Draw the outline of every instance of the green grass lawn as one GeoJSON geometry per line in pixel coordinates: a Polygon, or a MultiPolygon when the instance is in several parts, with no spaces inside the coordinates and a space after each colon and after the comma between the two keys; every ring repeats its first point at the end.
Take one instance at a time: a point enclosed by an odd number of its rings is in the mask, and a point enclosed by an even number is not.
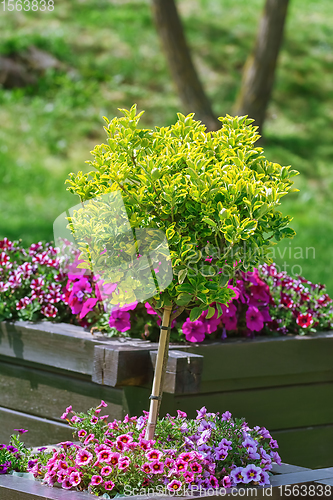
{"type": "MultiPolygon", "coordinates": [[[[84,162],[95,144],[104,140],[102,116],[114,117],[118,107],[130,107],[135,101],[146,112],[142,120],[142,126],[167,125],[175,120],[177,111],[184,111],[173,88],[152,22],[148,0],[56,0],[54,12],[0,12],[0,53],[4,54],[23,49],[31,44],[50,52],[67,66],[67,71],[46,74],[33,89],[0,90],[0,174],[1,182],[0,205],[0,237],[21,238],[27,243],[41,239],[52,240],[52,222],[63,210],[77,203],[77,199],[65,191],[64,182],[69,172],[88,169],[84,162]]],[[[274,92],[269,108],[265,131],[265,154],[271,160],[298,169],[301,174],[295,181],[301,192],[283,200],[282,210],[294,217],[292,225],[298,234],[293,241],[281,242],[275,249],[276,262],[290,271],[298,272],[300,266],[304,275],[312,280],[326,283],[333,296],[333,206],[331,193],[333,188],[333,30],[333,3],[329,0],[293,0],[290,5],[284,45],[280,57],[274,92]],[[297,258],[300,254],[299,247],[303,249],[303,258],[297,258]]],[[[254,0],[179,0],[179,6],[197,67],[217,115],[232,114],[232,107],[239,87],[242,68],[253,42],[264,0],[254,0]]]]}

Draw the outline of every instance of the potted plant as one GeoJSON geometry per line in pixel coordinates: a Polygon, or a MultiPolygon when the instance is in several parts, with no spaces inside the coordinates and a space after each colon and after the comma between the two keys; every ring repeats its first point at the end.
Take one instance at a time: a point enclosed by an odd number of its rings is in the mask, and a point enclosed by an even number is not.
{"type": "MultiPolygon", "coordinates": [[[[275,209],[280,199],[291,187],[290,177],[296,173],[264,159],[261,148],[254,148],[253,144],[258,136],[246,118],[223,118],[221,131],[206,135],[203,126],[193,120],[193,115],[181,116],[174,126],[153,131],[138,129],[138,117],[134,106],[124,117],[108,123],[109,143],[95,148],[93,165],[96,170],[91,174],[70,175],[70,190],[79,195],[86,209],[89,201],[121,191],[121,200],[131,225],[135,230],[151,228],[166,234],[170,259],[166,256],[165,261],[172,263],[173,279],[165,290],[148,299],[149,307],[164,319],[162,326],[169,328],[170,322],[183,312],[188,312],[193,323],[204,314],[208,322],[223,313],[223,305],[238,294],[236,280],[238,273],[247,271],[264,260],[273,238],[290,237],[294,232],[287,227],[289,219],[275,209]]],[[[314,341],[322,353],[323,369],[316,365],[304,378],[303,370],[312,349],[308,343],[292,339],[279,339],[277,348],[271,339],[252,344],[231,339],[223,345],[186,346],[184,350],[204,354],[204,367],[201,390],[194,396],[166,394],[162,404],[161,413],[185,406],[191,414],[208,396],[214,404],[224,404],[226,397],[242,413],[254,413],[254,405],[244,397],[250,387],[256,397],[258,412],[264,416],[265,398],[268,388],[276,389],[272,400],[280,405],[289,400],[291,423],[284,420],[274,412],[274,429],[284,429],[327,423],[328,412],[319,412],[320,420],[312,419],[313,411],[304,411],[300,420],[294,395],[281,391],[275,399],[280,385],[290,392],[289,386],[302,385],[302,390],[314,374],[324,397],[331,371],[327,358],[331,342],[329,335],[320,334],[314,341]],[[304,360],[296,368],[294,359],[301,350],[304,360]],[[233,358],[238,360],[236,374],[233,358]],[[244,390],[240,399],[237,395],[238,390],[244,390]],[[220,369],[221,355],[225,369],[220,369]]],[[[114,412],[118,415],[129,410],[133,416],[146,408],[151,380],[147,373],[115,379],[115,388],[106,386],[108,371],[104,361],[120,355],[112,350],[114,343],[97,336],[91,338],[72,327],[44,327],[44,341],[39,327],[29,324],[13,325],[3,324],[2,356],[25,359],[24,378],[32,380],[27,364],[33,363],[32,369],[42,370],[49,387],[71,388],[73,394],[93,394],[96,390],[90,379],[104,383],[98,390],[105,391],[103,397],[115,405],[114,412]],[[99,379],[94,371],[96,366],[102,370],[99,379]],[[82,373],[87,379],[87,384],[83,386],[82,373]],[[52,370],[52,377],[45,374],[52,370]]],[[[132,348],[140,354],[141,363],[134,363],[135,367],[148,366],[145,352],[157,347],[142,341],[132,348]]],[[[36,415],[50,417],[58,427],[55,409],[44,415],[41,410],[36,415]]],[[[104,252],[106,241],[101,241],[93,260],[104,252]]],[[[168,330],[164,330],[161,337],[165,339],[163,350],[167,352],[168,330]]],[[[160,399],[161,382],[152,395],[160,399]]],[[[71,214],[78,230],[80,215],[71,214]]],[[[121,357],[122,362],[129,356],[128,349],[121,357]]],[[[15,409],[22,411],[23,405],[19,401],[15,409]]],[[[88,264],[91,258],[82,246],[88,264]]],[[[120,304],[119,295],[115,294],[114,301],[120,304]]],[[[154,416],[159,400],[155,399],[154,416]]],[[[266,410],[265,418],[273,416],[266,410]]],[[[303,400],[310,401],[307,392],[303,400]]],[[[133,360],[125,365],[133,367],[133,360]]],[[[30,407],[37,408],[33,400],[30,407]]]]}

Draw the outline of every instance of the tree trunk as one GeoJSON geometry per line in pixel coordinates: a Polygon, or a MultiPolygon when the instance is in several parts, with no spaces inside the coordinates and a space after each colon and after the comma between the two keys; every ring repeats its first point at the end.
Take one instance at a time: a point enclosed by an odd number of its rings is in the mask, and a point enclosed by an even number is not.
{"type": "Polygon", "coordinates": [[[196,118],[200,120],[206,125],[208,130],[216,130],[221,128],[221,124],[214,115],[209,101],[205,93],[194,66],[188,46],[186,41],[182,24],[176,7],[175,0],[152,0],[152,10],[155,23],[166,56],[173,80],[176,86],[178,93],[186,112],[195,112],[196,118]]]}
{"type": "Polygon", "coordinates": [[[247,115],[255,120],[254,125],[259,126],[259,132],[262,133],[266,110],[271,94],[274,81],[275,71],[277,60],[283,37],[283,33],[287,10],[289,0],[266,0],[264,11],[260,23],[256,41],[254,48],[245,65],[243,75],[241,89],[235,107],[235,116],[247,115]]]}

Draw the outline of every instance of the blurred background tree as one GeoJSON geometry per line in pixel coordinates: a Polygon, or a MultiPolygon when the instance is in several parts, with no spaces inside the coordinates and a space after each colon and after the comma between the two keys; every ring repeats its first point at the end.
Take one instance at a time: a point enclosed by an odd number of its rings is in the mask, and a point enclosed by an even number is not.
{"type": "MultiPolygon", "coordinates": [[[[136,101],[139,110],[146,109],[141,126],[164,126],[174,122],[177,111],[187,112],[172,84],[166,58],[162,51],[151,9],[153,0],[56,0],[54,12],[0,12],[0,237],[21,238],[27,243],[41,239],[51,240],[53,219],[78,201],[65,190],[64,182],[69,172],[89,169],[84,163],[94,145],[105,140],[102,117],[118,115],[117,107],[129,107],[136,101]]],[[[280,164],[290,165],[302,173],[296,179],[296,186],[302,190],[282,203],[282,210],[294,216],[293,226],[298,234],[290,244],[282,242],[275,249],[274,259],[289,272],[302,270],[303,274],[313,281],[325,282],[333,295],[332,259],[333,255],[333,206],[331,193],[333,186],[333,151],[332,132],[333,110],[333,31],[333,3],[329,0],[293,0],[288,7],[284,40],[280,51],[273,92],[266,111],[265,132],[265,154],[280,164]],[[298,247],[304,252],[301,259],[298,247]]],[[[240,90],[244,65],[255,44],[260,19],[266,0],[177,0],[176,5],[186,34],[187,46],[191,48],[192,61],[210,103],[213,117],[231,114],[240,90]]]]}

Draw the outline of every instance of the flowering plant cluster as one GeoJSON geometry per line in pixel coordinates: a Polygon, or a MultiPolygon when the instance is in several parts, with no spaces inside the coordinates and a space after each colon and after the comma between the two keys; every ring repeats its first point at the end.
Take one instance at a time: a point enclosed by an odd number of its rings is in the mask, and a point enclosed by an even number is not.
{"type": "MultiPolygon", "coordinates": [[[[143,304],[136,301],[110,313],[105,312],[104,303],[112,285],[105,285],[99,276],[85,274],[86,270],[78,268],[78,256],[70,245],[66,245],[66,250],[60,252],[49,243],[35,243],[25,250],[19,242],[12,242],[5,238],[0,243],[0,320],[17,319],[37,321],[41,319],[68,322],[105,332],[108,336],[117,335],[139,337],[156,341],[158,337],[161,320],[157,316],[155,309],[148,303],[143,304]],[[71,255],[71,264],[68,264],[68,251],[71,255]]],[[[264,265],[250,272],[238,272],[228,285],[233,291],[235,295],[228,305],[212,303],[213,314],[204,311],[197,320],[191,322],[187,308],[177,319],[172,320],[171,342],[200,342],[208,338],[225,338],[229,336],[245,336],[252,337],[256,334],[303,334],[333,328],[333,313],[332,300],[328,295],[323,285],[313,283],[301,277],[292,278],[285,272],[278,272],[275,265],[264,265]],[[222,310],[222,316],[218,317],[218,308],[222,310]]]]}
{"type": "Polygon", "coordinates": [[[0,241],[0,320],[12,320],[19,319],[36,321],[42,319],[62,321],[70,321],[70,312],[64,300],[63,288],[67,278],[59,269],[60,262],[56,250],[50,243],[44,244],[40,242],[32,245],[27,249],[23,248],[19,241],[12,242],[5,238],[0,241]]]}
{"type": "Polygon", "coordinates": [[[66,442],[60,443],[61,448],[50,453],[38,456],[30,460],[27,469],[45,484],[53,486],[59,483],[64,489],[82,491],[87,490],[91,493],[99,496],[107,493],[111,496],[129,494],[145,494],[148,490],[163,493],[194,489],[226,488],[240,484],[251,484],[262,485],[269,484],[269,473],[273,463],[282,463],[277,451],[278,445],[264,426],[251,429],[243,419],[233,419],[230,412],[219,413],[208,413],[205,407],[198,410],[196,419],[188,419],[186,414],[178,409],[176,418],[169,415],[158,421],[154,440],[145,440],[145,429],[148,417],[146,412],[138,418],[126,416],[123,421],[108,422],[108,415],[99,415],[107,405],[103,400],[98,407],[90,410],[86,413],[76,413],[69,406],[62,416],[74,429],[79,442],[66,442]]]}
{"type": "Polygon", "coordinates": [[[30,452],[24,445],[20,440],[20,435],[21,435],[27,432],[27,430],[21,429],[13,429],[19,433],[16,435],[12,435],[10,439],[9,445],[0,444],[0,474],[6,474],[12,471],[16,471],[18,472],[26,470],[30,453],[30,452]]]}

